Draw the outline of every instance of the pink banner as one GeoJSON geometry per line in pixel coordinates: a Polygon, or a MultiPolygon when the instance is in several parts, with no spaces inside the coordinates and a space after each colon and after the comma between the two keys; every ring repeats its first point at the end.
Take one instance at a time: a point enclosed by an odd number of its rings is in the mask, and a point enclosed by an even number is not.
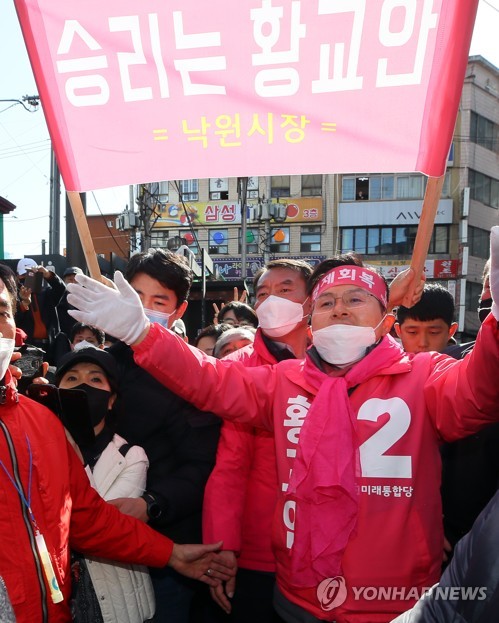
{"type": "Polygon", "coordinates": [[[150,0],[140,3],[135,0],[15,0],[60,169],[68,190],[83,190],[168,179],[361,172],[420,172],[437,177],[444,172],[457,111],[478,0],[215,0],[210,2],[150,0]]]}

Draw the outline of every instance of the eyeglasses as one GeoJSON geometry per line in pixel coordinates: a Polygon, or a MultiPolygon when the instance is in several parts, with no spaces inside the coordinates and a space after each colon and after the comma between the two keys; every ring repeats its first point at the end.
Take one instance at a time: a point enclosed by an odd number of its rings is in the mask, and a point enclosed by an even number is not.
{"type": "Polygon", "coordinates": [[[315,310],[326,312],[333,310],[336,306],[336,301],[341,300],[344,307],[348,309],[354,309],[361,308],[367,305],[370,298],[378,299],[364,290],[357,289],[359,290],[350,290],[343,292],[342,296],[334,297],[326,293],[318,298],[315,304],[315,310]]]}

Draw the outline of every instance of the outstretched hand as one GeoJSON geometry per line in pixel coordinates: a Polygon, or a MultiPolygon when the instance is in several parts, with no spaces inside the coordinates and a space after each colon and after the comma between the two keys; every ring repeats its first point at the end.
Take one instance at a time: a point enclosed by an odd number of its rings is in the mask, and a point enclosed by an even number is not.
{"type": "Polygon", "coordinates": [[[139,296],[126,280],[121,272],[117,271],[115,275],[115,288],[108,287],[102,283],[84,275],[76,275],[76,283],[71,283],[67,285],[69,293],[67,300],[77,310],[68,310],[69,314],[78,321],[102,329],[107,333],[128,344],[136,344],[143,340],[147,334],[150,324],[143,310],[139,296]]]}
{"type": "Polygon", "coordinates": [[[168,565],[172,567],[178,572],[187,577],[197,579],[213,587],[218,585],[222,581],[226,581],[235,575],[236,569],[231,562],[226,560],[219,554],[222,542],[206,545],[198,544],[174,544],[173,550],[168,565]]]}
{"type": "Polygon", "coordinates": [[[415,272],[411,267],[400,272],[390,284],[388,308],[389,311],[396,307],[403,305],[406,307],[411,307],[417,304],[421,298],[426,279],[423,273],[414,287],[415,272]],[[409,300],[405,300],[413,288],[412,294],[409,300]]]}

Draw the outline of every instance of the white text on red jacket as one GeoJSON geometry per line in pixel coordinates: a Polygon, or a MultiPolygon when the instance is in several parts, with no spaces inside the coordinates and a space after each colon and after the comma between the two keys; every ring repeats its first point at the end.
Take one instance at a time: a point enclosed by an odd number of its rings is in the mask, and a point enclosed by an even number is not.
{"type": "MultiPolygon", "coordinates": [[[[295,459],[300,431],[311,404],[305,396],[298,395],[288,399],[288,406],[286,410],[286,416],[284,420],[284,427],[288,429],[286,435],[287,439],[286,456],[291,459],[295,459]]],[[[296,502],[292,500],[288,500],[284,505],[283,510],[283,521],[286,528],[286,545],[289,550],[292,547],[294,538],[294,529],[296,506],[296,502]]],[[[287,491],[289,480],[288,476],[288,482],[282,482],[282,492],[287,491]]],[[[290,469],[289,476],[291,475],[291,467],[290,469]]]]}

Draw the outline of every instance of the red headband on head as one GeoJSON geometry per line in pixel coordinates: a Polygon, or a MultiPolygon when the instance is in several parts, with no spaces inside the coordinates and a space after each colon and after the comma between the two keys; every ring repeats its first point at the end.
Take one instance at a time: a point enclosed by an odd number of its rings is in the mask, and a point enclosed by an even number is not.
{"type": "Polygon", "coordinates": [[[383,306],[386,310],[387,304],[387,290],[386,285],[382,277],[375,272],[367,268],[354,265],[347,265],[334,268],[320,278],[312,293],[312,302],[314,302],[323,291],[333,286],[348,285],[353,285],[361,288],[367,291],[375,297],[383,306]]]}

